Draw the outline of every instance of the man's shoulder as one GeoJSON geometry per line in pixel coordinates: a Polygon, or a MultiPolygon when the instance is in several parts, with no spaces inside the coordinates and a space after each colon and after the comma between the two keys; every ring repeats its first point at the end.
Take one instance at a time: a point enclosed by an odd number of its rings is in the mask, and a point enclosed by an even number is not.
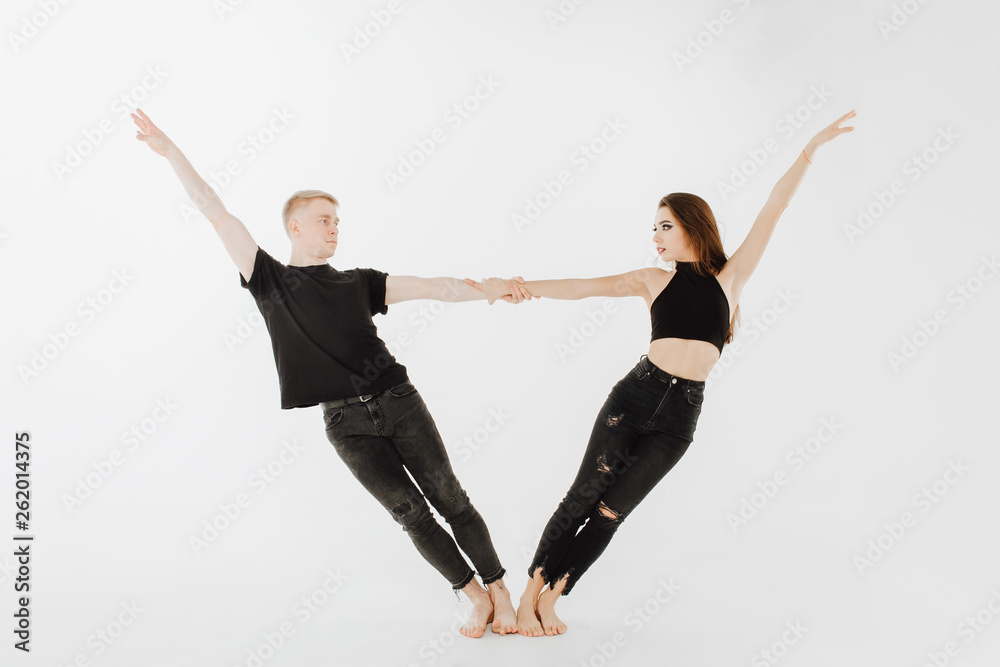
{"type": "Polygon", "coordinates": [[[367,267],[354,267],[354,268],[343,270],[342,273],[349,274],[353,276],[364,277],[379,275],[389,275],[378,269],[367,267]]]}

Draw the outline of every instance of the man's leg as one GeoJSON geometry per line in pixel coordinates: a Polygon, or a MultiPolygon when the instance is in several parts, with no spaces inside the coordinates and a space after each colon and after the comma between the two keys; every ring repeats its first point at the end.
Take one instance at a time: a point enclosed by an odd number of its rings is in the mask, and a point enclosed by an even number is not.
{"type": "Polygon", "coordinates": [[[472,581],[474,573],[458,549],[453,539],[432,516],[422,495],[407,475],[400,457],[390,439],[378,433],[378,426],[365,403],[356,403],[325,411],[326,434],[337,453],[361,484],[392,516],[405,530],[422,556],[450,582],[454,590],[460,590],[472,581]]]}
{"type": "Polygon", "coordinates": [[[516,621],[509,594],[503,582],[505,571],[499,560],[485,521],[470,500],[453,471],[444,443],[424,401],[412,384],[405,384],[388,390],[380,397],[381,409],[386,417],[388,433],[400,457],[429,502],[450,525],[459,546],[469,557],[488,590],[489,596],[486,601],[494,612],[493,630],[501,634],[516,632],[516,621]]]}

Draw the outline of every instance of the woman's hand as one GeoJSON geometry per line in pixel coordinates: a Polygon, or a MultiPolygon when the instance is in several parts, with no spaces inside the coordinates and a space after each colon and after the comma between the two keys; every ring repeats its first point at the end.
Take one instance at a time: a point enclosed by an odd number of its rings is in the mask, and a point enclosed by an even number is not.
{"type": "Polygon", "coordinates": [[[851,111],[839,118],[814,136],[810,141],[815,149],[819,147],[844,133],[853,131],[853,126],[839,127],[842,123],[856,116],[855,109],[851,111]]]}
{"type": "Polygon", "coordinates": [[[523,286],[524,281],[522,277],[517,276],[512,279],[489,278],[479,282],[468,278],[464,279],[466,283],[485,293],[490,305],[499,298],[509,303],[518,303],[529,300],[533,297],[523,286]]]}
{"type": "Polygon", "coordinates": [[[173,143],[159,128],[155,126],[149,118],[141,109],[137,109],[138,115],[132,112],[131,116],[139,129],[136,136],[138,140],[143,141],[158,155],[165,156],[173,143]]]}

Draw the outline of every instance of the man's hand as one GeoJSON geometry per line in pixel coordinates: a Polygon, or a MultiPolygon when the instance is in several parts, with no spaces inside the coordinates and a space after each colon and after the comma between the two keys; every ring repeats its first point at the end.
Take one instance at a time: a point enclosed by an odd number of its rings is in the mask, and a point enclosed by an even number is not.
{"type": "Polygon", "coordinates": [[[143,141],[158,155],[165,156],[173,143],[159,128],[155,126],[149,118],[142,110],[137,108],[138,115],[135,113],[130,114],[139,129],[136,136],[138,140],[143,141]]]}
{"type": "Polygon", "coordinates": [[[488,299],[488,303],[492,305],[495,300],[501,299],[509,303],[517,304],[532,298],[532,296],[523,286],[524,281],[522,277],[517,276],[511,279],[491,278],[485,279],[481,282],[466,278],[465,282],[485,293],[488,299]]]}

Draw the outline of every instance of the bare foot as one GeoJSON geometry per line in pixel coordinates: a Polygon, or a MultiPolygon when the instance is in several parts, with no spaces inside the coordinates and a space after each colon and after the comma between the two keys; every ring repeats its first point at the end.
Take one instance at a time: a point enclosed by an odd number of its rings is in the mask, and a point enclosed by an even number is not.
{"type": "Polygon", "coordinates": [[[537,611],[543,630],[547,636],[552,636],[566,632],[568,626],[559,619],[554,610],[554,605],[561,595],[562,588],[565,588],[561,581],[554,589],[544,589],[538,599],[537,611]]]}
{"type": "Polygon", "coordinates": [[[527,593],[521,597],[517,611],[517,633],[523,636],[535,637],[540,636],[544,633],[536,611],[537,597],[530,597],[527,593]]]}
{"type": "Polygon", "coordinates": [[[463,590],[473,603],[473,608],[466,622],[459,630],[463,635],[472,638],[479,638],[484,634],[486,626],[493,618],[493,604],[487,591],[480,587],[474,578],[463,590]]]}
{"type": "Polygon", "coordinates": [[[494,610],[494,618],[491,628],[492,632],[502,635],[517,633],[516,615],[511,602],[509,592],[501,579],[487,586],[490,597],[494,610]]]}

